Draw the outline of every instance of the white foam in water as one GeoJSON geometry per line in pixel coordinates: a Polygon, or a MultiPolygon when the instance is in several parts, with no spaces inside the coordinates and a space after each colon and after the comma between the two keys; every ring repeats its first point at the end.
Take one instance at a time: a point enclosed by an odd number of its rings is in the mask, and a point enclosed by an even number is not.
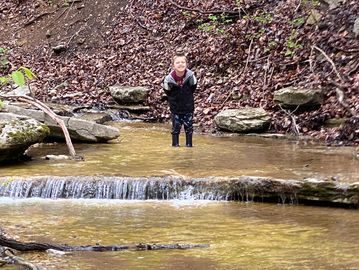
{"type": "Polygon", "coordinates": [[[187,199],[181,200],[182,199],[164,200],[129,200],[107,199],[60,199],[38,198],[16,198],[0,197],[0,205],[17,204],[58,204],[78,204],[92,206],[120,205],[139,204],[165,204],[170,205],[177,208],[184,206],[200,206],[209,204],[228,203],[224,201],[202,200],[191,199],[187,199]]]}
{"type": "Polygon", "coordinates": [[[170,200],[166,201],[168,202],[172,205],[177,208],[184,206],[200,206],[210,204],[224,203],[228,203],[227,201],[223,201],[207,200],[188,199],[175,199],[174,200],[170,200]]]}

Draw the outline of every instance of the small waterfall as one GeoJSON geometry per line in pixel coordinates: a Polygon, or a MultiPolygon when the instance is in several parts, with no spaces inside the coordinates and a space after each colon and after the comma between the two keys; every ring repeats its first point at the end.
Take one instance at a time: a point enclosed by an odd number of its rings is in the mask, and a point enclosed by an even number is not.
{"type": "Polygon", "coordinates": [[[211,187],[206,187],[206,181],[187,181],[183,179],[169,178],[131,178],[109,177],[102,177],[98,178],[92,177],[38,177],[40,178],[20,179],[0,179],[0,197],[25,198],[37,197],[42,198],[50,198],[54,199],[61,198],[81,198],[114,199],[143,200],[152,199],[165,200],[174,199],[190,199],[213,200],[227,200],[229,196],[225,191],[211,187]]]}
{"type": "Polygon", "coordinates": [[[247,176],[237,177],[213,177],[188,179],[175,176],[134,178],[126,177],[92,177],[88,176],[80,177],[49,177],[12,178],[0,177],[0,197],[25,198],[33,197],[58,199],[59,198],[112,199],[135,200],[146,200],[150,199],[163,200],[179,199],[184,200],[228,200],[251,201],[267,201],[296,204],[297,203],[316,204],[320,201],[324,204],[337,204],[359,207],[359,183],[345,184],[312,179],[304,180],[286,180],[247,176]]]}

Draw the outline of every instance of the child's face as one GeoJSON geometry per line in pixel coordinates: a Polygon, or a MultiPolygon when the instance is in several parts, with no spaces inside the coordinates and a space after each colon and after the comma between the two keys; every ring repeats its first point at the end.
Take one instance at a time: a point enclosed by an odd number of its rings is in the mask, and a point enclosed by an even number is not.
{"type": "Polygon", "coordinates": [[[187,66],[187,62],[185,57],[177,57],[174,59],[173,66],[174,70],[178,73],[182,73],[186,70],[187,66]]]}

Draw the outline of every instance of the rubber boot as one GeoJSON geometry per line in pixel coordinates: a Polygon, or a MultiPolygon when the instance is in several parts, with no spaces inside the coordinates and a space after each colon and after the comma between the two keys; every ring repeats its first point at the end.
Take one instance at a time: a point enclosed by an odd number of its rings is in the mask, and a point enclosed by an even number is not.
{"type": "Polygon", "coordinates": [[[179,147],[179,134],[172,134],[172,146],[175,147],[179,147]]]}
{"type": "Polygon", "coordinates": [[[192,147],[193,146],[192,143],[192,133],[188,134],[186,134],[186,146],[188,147],[192,147]]]}

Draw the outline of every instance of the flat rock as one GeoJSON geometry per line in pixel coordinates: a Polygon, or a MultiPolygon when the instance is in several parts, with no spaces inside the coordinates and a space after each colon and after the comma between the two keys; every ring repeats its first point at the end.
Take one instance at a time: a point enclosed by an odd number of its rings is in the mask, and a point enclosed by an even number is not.
{"type": "Polygon", "coordinates": [[[264,131],[268,128],[270,121],[270,117],[264,109],[260,108],[256,108],[246,107],[247,108],[235,109],[230,109],[222,111],[216,115],[214,119],[215,123],[220,129],[233,132],[243,133],[256,132],[260,132],[264,131]]]}
{"type": "Polygon", "coordinates": [[[123,105],[134,104],[138,104],[142,103],[146,101],[149,93],[149,89],[144,87],[139,86],[135,87],[127,86],[115,85],[109,87],[110,92],[113,98],[118,104],[123,105]]]}
{"type": "Polygon", "coordinates": [[[275,91],[273,99],[275,103],[280,105],[286,108],[294,108],[299,106],[302,108],[310,108],[319,106],[323,103],[323,98],[322,91],[317,89],[308,89],[292,87],[288,87],[275,91]]]}
{"type": "MultiPolygon", "coordinates": [[[[120,134],[118,129],[114,127],[98,124],[94,122],[76,118],[63,116],[59,116],[64,122],[70,134],[71,139],[76,141],[89,142],[104,142],[118,138],[120,134]]],[[[61,128],[47,115],[43,112],[38,110],[28,109],[16,106],[10,105],[6,105],[5,109],[9,112],[30,117],[35,119],[47,125],[50,129],[50,133],[49,137],[63,140],[64,136],[61,128]]]]}

